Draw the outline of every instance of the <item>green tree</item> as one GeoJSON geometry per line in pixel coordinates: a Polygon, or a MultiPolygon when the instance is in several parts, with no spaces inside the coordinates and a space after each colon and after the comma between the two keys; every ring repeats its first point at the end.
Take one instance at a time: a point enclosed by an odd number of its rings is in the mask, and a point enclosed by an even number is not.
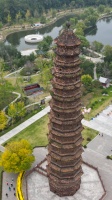
{"type": "Polygon", "coordinates": [[[75,18],[70,18],[70,23],[73,30],[75,28],[78,21],[77,17],[73,17],[75,18]]]}
{"type": "Polygon", "coordinates": [[[9,115],[12,119],[12,124],[13,124],[15,117],[16,119],[17,113],[16,104],[15,103],[11,103],[8,108],[8,117],[9,115]]]}
{"type": "Polygon", "coordinates": [[[107,7],[105,9],[105,13],[109,14],[111,12],[111,8],[107,7]]]}
{"type": "Polygon", "coordinates": [[[0,166],[2,166],[4,171],[9,172],[17,173],[23,171],[30,169],[31,165],[34,161],[35,159],[33,155],[32,154],[33,151],[31,146],[29,142],[27,140],[23,140],[22,138],[22,140],[14,142],[10,142],[6,147],[6,149],[2,154],[0,162],[0,166]]]}
{"type": "Polygon", "coordinates": [[[3,59],[1,57],[0,59],[0,82],[3,86],[4,80],[3,75],[5,64],[3,59]]]}
{"type": "Polygon", "coordinates": [[[10,26],[11,23],[11,17],[10,12],[7,17],[7,21],[10,26]]]}
{"type": "Polygon", "coordinates": [[[35,8],[34,13],[34,17],[37,18],[39,17],[39,14],[37,10],[35,8]]]}
{"type": "Polygon", "coordinates": [[[44,41],[45,41],[50,45],[51,45],[53,40],[51,36],[46,36],[45,38],[44,36],[44,41]]]}
{"type": "Polygon", "coordinates": [[[98,52],[102,52],[101,51],[104,45],[101,43],[97,41],[93,41],[95,42],[92,42],[92,49],[98,52]]]}
{"type": "Polygon", "coordinates": [[[105,8],[105,6],[103,5],[99,5],[98,10],[99,12],[103,13],[105,8]]]}
{"type": "Polygon", "coordinates": [[[53,9],[52,12],[52,18],[56,17],[56,10],[53,9]]]}
{"type": "Polygon", "coordinates": [[[83,21],[79,21],[76,25],[76,29],[82,29],[84,31],[86,27],[83,21]]]}
{"type": "Polygon", "coordinates": [[[108,45],[104,46],[103,52],[105,57],[105,60],[109,62],[111,62],[112,60],[112,46],[108,45]]]}
{"type": "Polygon", "coordinates": [[[45,24],[46,23],[46,19],[43,15],[40,19],[40,23],[45,24]]]}
{"type": "Polygon", "coordinates": [[[92,77],[95,75],[93,73],[94,63],[88,60],[84,59],[83,61],[82,59],[82,62],[80,66],[82,71],[82,75],[88,74],[92,77]]]}
{"type": "Polygon", "coordinates": [[[26,110],[24,107],[25,107],[24,102],[20,101],[16,103],[17,115],[17,116],[22,118],[23,117],[25,116],[26,110]]]}
{"type": "Polygon", "coordinates": [[[86,39],[87,38],[81,35],[78,35],[78,37],[81,41],[81,47],[83,50],[83,47],[87,47],[86,48],[90,46],[89,41],[86,39]]]}
{"type": "Polygon", "coordinates": [[[95,26],[98,18],[98,16],[92,15],[91,15],[87,18],[90,23],[90,26],[95,26]]]}
{"type": "MultiPolygon", "coordinates": [[[[45,41],[43,41],[39,43],[38,46],[39,51],[43,52],[44,53],[48,51],[49,49],[49,44],[45,41]]],[[[37,53],[38,55],[38,52],[37,53]]]]}
{"type": "Polygon", "coordinates": [[[92,77],[88,74],[86,75],[82,75],[81,78],[82,83],[86,86],[90,86],[92,82],[92,77]]]}
{"type": "Polygon", "coordinates": [[[16,14],[16,17],[17,23],[21,18],[22,17],[20,11],[16,14]]]}
{"type": "Polygon", "coordinates": [[[26,20],[28,20],[29,19],[31,15],[30,10],[27,9],[25,16],[26,20]]]}
{"type": "Polygon", "coordinates": [[[4,111],[0,111],[0,130],[4,130],[5,126],[6,128],[7,122],[7,118],[4,111]]]}
{"type": "Polygon", "coordinates": [[[76,28],[75,34],[78,36],[84,36],[84,32],[82,28],[78,28],[77,30],[76,28]]]}
{"type": "Polygon", "coordinates": [[[2,29],[3,25],[1,21],[0,24],[0,29],[2,29]]]}

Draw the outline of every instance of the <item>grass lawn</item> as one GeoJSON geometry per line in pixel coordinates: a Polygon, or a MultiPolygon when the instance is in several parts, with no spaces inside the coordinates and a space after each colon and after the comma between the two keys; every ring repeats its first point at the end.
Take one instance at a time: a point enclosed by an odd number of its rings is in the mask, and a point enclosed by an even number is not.
{"type": "MultiPolygon", "coordinates": [[[[25,129],[15,136],[11,138],[8,142],[15,141],[17,141],[21,139],[25,139],[29,141],[31,144],[33,148],[37,146],[46,146],[48,143],[47,137],[48,129],[48,124],[49,120],[48,115],[46,115],[40,119],[25,129]]],[[[95,137],[98,133],[98,132],[89,128],[85,127],[84,128],[83,132],[82,130],[82,135],[84,139],[83,144],[84,145],[85,145],[95,137]]],[[[8,143],[4,143],[5,146],[8,143]]]]}
{"type": "Polygon", "coordinates": [[[110,87],[104,90],[105,89],[100,89],[98,88],[94,89],[94,92],[89,93],[86,95],[82,97],[82,102],[85,107],[90,108],[91,108],[91,112],[89,114],[85,114],[84,117],[88,120],[89,120],[93,117],[94,117],[103,110],[109,105],[112,104],[112,86],[110,86],[110,87]],[[106,91],[108,92],[108,96],[104,96],[102,95],[102,91],[106,91]]]}
{"type": "Polygon", "coordinates": [[[5,92],[3,95],[3,92],[0,92],[0,110],[1,110],[9,104],[15,99],[19,96],[15,94],[14,94],[11,92],[5,92]]]}
{"type": "MultiPolygon", "coordinates": [[[[31,143],[32,147],[39,146],[46,146],[48,143],[47,136],[48,130],[48,126],[47,126],[49,119],[48,120],[48,115],[46,115],[40,119],[25,129],[15,136],[11,138],[8,142],[15,141],[17,141],[21,139],[25,139],[29,141],[31,143]]],[[[4,146],[6,144],[5,142],[4,146]]]]}
{"type": "Polygon", "coordinates": [[[97,136],[98,132],[98,131],[85,127],[84,126],[84,130],[82,132],[82,136],[84,139],[82,144],[85,145],[86,145],[93,139],[97,136]]]}

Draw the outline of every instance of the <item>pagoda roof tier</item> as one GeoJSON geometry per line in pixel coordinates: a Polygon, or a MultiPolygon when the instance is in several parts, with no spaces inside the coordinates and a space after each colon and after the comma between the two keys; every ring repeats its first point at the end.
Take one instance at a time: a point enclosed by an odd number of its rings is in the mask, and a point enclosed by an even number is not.
{"type": "Polygon", "coordinates": [[[75,134],[74,138],[73,135],[71,138],[70,136],[65,138],[66,137],[61,137],[51,134],[49,134],[48,137],[49,142],[52,141],[53,143],[53,141],[63,145],[66,144],[74,144],[80,141],[82,143],[83,140],[81,135],[77,135],[77,138],[75,134]]]}
{"type": "MultiPolygon", "coordinates": [[[[50,169],[48,167],[47,171],[49,175],[51,180],[49,181],[54,184],[54,183],[58,186],[56,187],[60,187],[60,185],[65,187],[66,188],[67,187],[68,188],[69,183],[71,187],[73,184],[73,187],[80,182],[77,181],[82,178],[81,177],[81,175],[77,180],[73,177],[69,177],[67,178],[63,177],[63,179],[58,177],[53,174],[50,173],[50,169]]],[[[82,171],[81,173],[83,173],[82,171]]]]}
{"type": "Polygon", "coordinates": [[[53,74],[56,73],[61,73],[59,74],[63,73],[61,74],[67,74],[72,73],[73,74],[74,73],[75,74],[81,71],[79,67],[78,66],[73,68],[70,68],[66,67],[68,68],[63,68],[58,66],[54,66],[56,67],[52,68],[52,72],[53,74]]]}
{"type": "Polygon", "coordinates": [[[65,138],[68,137],[76,137],[77,134],[78,136],[79,132],[80,134],[83,129],[83,125],[81,128],[74,132],[68,132],[70,133],[66,132],[65,133],[54,131],[56,130],[50,130],[50,134],[52,131],[52,134],[57,136],[65,138]]]}
{"type": "MultiPolygon", "coordinates": [[[[47,171],[49,175],[51,175],[57,178],[58,179],[62,180],[65,179],[71,179],[71,176],[73,180],[74,178],[75,183],[80,177],[81,179],[81,174],[83,174],[82,168],[80,166],[80,169],[76,172],[78,173],[74,173],[74,172],[69,174],[69,172],[67,175],[67,171],[65,174],[61,172],[61,173],[56,171],[51,168],[50,170],[48,166],[48,170],[47,168],[48,171],[47,171]]],[[[68,181],[67,182],[68,184],[68,181]]]]}
{"type": "Polygon", "coordinates": [[[69,162],[74,161],[73,164],[76,165],[80,160],[82,163],[82,157],[79,157],[79,159],[75,159],[75,154],[71,156],[72,155],[64,156],[60,156],[59,154],[52,152],[49,154],[48,153],[47,159],[49,159],[49,161],[54,159],[58,161],[61,161],[66,163],[69,162]]]}
{"type": "MultiPolygon", "coordinates": [[[[81,110],[81,102],[77,101],[77,103],[75,104],[71,104],[67,105],[63,103],[62,104],[58,104],[58,106],[54,101],[53,103],[53,98],[49,103],[50,107],[53,108],[51,107],[56,107],[56,109],[59,109],[64,110],[62,109],[66,110],[71,109],[73,110],[80,107],[81,110]]],[[[54,108],[54,110],[55,110],[55,109],[54,108]]]]}
{"type": "Polygon", "coordinates": [[[78,125],[78,126],[72,128],[67,130],[68,129],[62,129],[62,125],[60,128],[55,127],[51,124],[49,123],[48,125],[49,131],[53,130],[64,133],[69,132],[67,133],[76,131],[82,127],[81,123],[79,124],[78,125]]]}
{"type": "Polygon", "coordinates": [[[79,88],[80,88],[81,84],[81,81],[80,80],[75,82],[76,83],[74,83],[70,85],[66,85],[61,83],[61,79],[60,82],[56,82],[53,80],[51,81],[53,88],[54,88],[62,90],[75,90],[79,88]]]}
{"type": "Polygon", "coordinates": [[[65,86],[70,86],[79,84],[80,82],[79,75],[75,80],[73,77],[67,78],[54,77],[52,80],[54,80],[52,81],[60,85],[65,86]]]}
{"type": "Polygon", "coordinates": [[[80,54],[80,49],[77,47],[72,48],[68,48],[64,47],[65,48],[61,47],[59,47],[53,51],[55,52],[55,53],[60,56],[76,56],[80,54]]]}
{"type": "Polygon", "coordinates": [[[67,73],[63,72],[62,73],[60,72],[56,72],[53,70],[52,69],[52,73],[55,77],[64,79],[68,79],[75,78],[75,82],[77,77],[77,81],[79,79],[81,75],[81,71],[80,70],[76,73],[72,72],[67,73]]]}
{"type": "Polygon", "coordinates": [[[58,89],[53,88],[52,90],[51,88],[51,96],[53,93],[53,96],[57,96],[65,98],[77,97],[76,96],[81,93],[81,91],[77,89],[78,90],[73,90],[73,93],[71,90],[69,91],[70,90],[66,91],[62,91],[58,89]]]}
{"type": "Polygon", "coordinates": [[[76,166],[69,166],[71,167],[67,166],[60,166],[56,164],[58,163],[53,163],[51,162],[50,166],[51,168],[51,172],[52,170],[52,169],[63,174],[67,173],[65,174],[67,174],[72,172],[75,176],[76,172],[76,171],[78,167],[78,171],[80,171],[81,167],[81,166],[77,164],[76,166]]]}
{"type": "MultiPolygon", "coordinates": [[[[64,130],[69,131],[75,131],[73,130],[77,128],[75,127],[79,127],[79,129],[82,125],[80,121],[80,120],[79,118],[75,124],[69,124],[65,125],[64,123],[64,125],[53,122],[51,124],[53,130],[58,130],[56,131],[60,130],[58,131],[62,130],[66,131],[64,130]],[[79,120],[79,121],[78,122],[78,120],[79,120]]],[[[81,119],[82,119],[82,118],[81,117],[81,119]]]]}
{"type": "Polygon", "coordinates": [[[57,56],[54,60],[54,64],[58,65],[59,66],[63,66],[64,65],[66,67],[72,67],[79,66],[79,65],[81,62],[79,58],[80,57],[71,57],[57,56]]]}
{"type": "Polygon", "coordinates": [[[62,173],[62,177],[65,173],[70,174],[68,173],[73,173],[75,175],[76,174],[76,170],[80,171],[81,166],[82,162],[77,163],[76,165],[70,166],[60,166],[56,163],[53,163],[51,160],[51,166],[50,166],[52,171],[52,169],[58,172],[62,173]]]}
{"type": "Polygon", "coordinates": [[[79,160],[77,159],[81,158],[82,151],[83,153],[84,151],[81,147],[81,146],[76,148],[74,152],[70,152],[69,150],[69,152],[67,151],[63,152],[65,151],[61,152],[63,151],[57,151],[57,149],[54,149],[50,146],[48,146],[49,154],[53,153],[59,155],[57,156],[64,157],[73,156],[74,158],[74,160],[79,160]]]}
{"type": "MultiPolygon", "coordinates": [[[[74,98],[73,96],[68,98],[66,96],[66,98],[61,96],[53,95],[53,97],[52,98],[59,101],[68,102],[79,101],[79,100],[81,97],[81,93],[78,93],[74,98]]],[[[51,93],[51,95],[52,95],[52,94],[51,93]]]]}
{"type": "Polygon", "coordinates": [[[63,144],[56,141],[52,141],[52,143],[50,143],[51,146],[56,148],[59,149],[64,150],[68,150],[69,148],[70,152],[73,148],[76,150],[76,148],[80,146],[82,142],[83,141],[81,137],[79,139],[78,137],[76,141],[71,143],[72,142],[68,143],[63,143],[63,144]]]}
{"type": "Polygon", "coordinates": [[[80,157],[76,160],[75,161],[75,156],[71,156],[59,157],[61,156],[54,154],[56,153],[50,152],[52,153],[47,155],[47,159],[48,163],[51,162],[55,164],[56,163],[59,167],[68,166],[75,166],[79,163],[82,163],[82,157],[80,157]]]}
{"type": "Polygon", "coordinates": [[[55,41],[58,47],[59,46],[63,46],[67,48],[72,47],[79,46],[81,43],[79,39],[77,38],[73,32],[73,30],[67,29],[68,30],[64,30],[61,35],[57,38],[56,37],[55,41]]]}
{"type": "MultiPolygon", "coordinates": [[[[82,151],[83,153],[84,151],[82,148],[82,146],[77,147],[74,152],[67,152],[69,151],[65,152],[56,151],[56,149],[52,149],[51,145],[49,144],[48,146],[49,154],[53,154],[57,155],[60,159],[61,161],[61,159],[66,161],[68,157],[69,157],[74,159],[74,161],[79,160],[77,159],[81,158],[82,151]],[[75,155],[78,154],[78,156],[75,155]]],[[[69,159],[68,160],[69,162],[69,159]]]]}
{"type": "Polygon", "coordinates": [[[61,108],[65,108],[66,107],[71,108],[75,108],[76,106],[76,108],[80,106],[81,106],[81,102],[79,101],[68,102],[56,101],[55,99],[51,99],[50,102],[50,104],[56,105],[56,107],[61,108]]]}
{"type": "Polygon", "coordinates": [[[76,166],[80,163],[81,166],[82,162],[81,160],[77,165],[74,163],[74,160],[69,161],[65,161],[67,162],[61,160],[57,160],[53,158],[52,157],[50,161],[48,157],[48,164],[50,162],[54,164],[56,163],[61,169],[61,166],[72,167],[72,166],[76,166]]]}
{"type": "MultiPolygon", "coordinates": [[[[65,144],[61,145],[58,143],[50,143],[52,144],[48,144],[50,145],[49,148],[51,148],[51,151],[64,154],[72,153],[76,153],[76,151],[78,148],[79,150],[81,146],[81,142],[80,145],[76,146],[75,144],[65,144]]],[[[80,156],[80,150],[77,154],[79,153],[80,156]]]]}
{"type": "Polygon", "coordinates": [[[80,115],[76,116],[77,117],[73,120],[68,120],[70,119],[63,121],[65,120],[61,121],[60,119],[52,118],[53,117],[49,115],[50,122],[54,125],[53,126],[57,125],[61,125],[61,126],[63,130],[63,126],[67,126],[65,127],[70,126],[71,126],[75,125],[75,127],[77,123],[82,120],[83,117],[81,112],[80,115]]]}
{"type": "MultiPolygon", "coordinates": [[[[78,106],[76,109],[75,108],[73,109],[73,108],[71,109],[71,108],[62,109],[64,108],[60,109],[58,107],[55,106],[53,108],[52,105],[50,103],[53,112],[56,112],[54,116],[56,116],[57,118],[61,118],[61,115],[59,116],[59,114],[62,114],[62,116],[63,116],[63,114],[66,114],[67,120],[68,120],[68,117],[70,117],[70,118],[74,118],[76,114],[77,115],[77,113],[81,109],[81,106],[78,106]],[[69,114],[70,115],[71,113],[72,115],[67,117],[67,114],[69,114]],[[58,115],[58,116],[57,116],[58,115]]],[[[62,118],[63,118],[63,117],[62,118]]]]}
{"type": "Polygon", "coordinates": [[[64,68],[73,68],[77,66],[79,66],[79,65],[81,62],[79,58],[80,57],[75,57],[75,58],[71,60],[68,62],[63,59],[63,60],[60,58],[55,58],[54,61],[55,66],[61,67],[64,68]]]}

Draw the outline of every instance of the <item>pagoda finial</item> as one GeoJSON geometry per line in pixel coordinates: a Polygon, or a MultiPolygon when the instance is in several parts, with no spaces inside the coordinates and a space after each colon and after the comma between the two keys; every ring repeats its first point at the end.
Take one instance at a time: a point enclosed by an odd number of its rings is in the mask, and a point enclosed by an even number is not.
{"type": "Polygon", "coordinates": [[[67,21],[66,24],[67,29],[69,29],[71,24],[69,23],[71,22],[67,21]]]}

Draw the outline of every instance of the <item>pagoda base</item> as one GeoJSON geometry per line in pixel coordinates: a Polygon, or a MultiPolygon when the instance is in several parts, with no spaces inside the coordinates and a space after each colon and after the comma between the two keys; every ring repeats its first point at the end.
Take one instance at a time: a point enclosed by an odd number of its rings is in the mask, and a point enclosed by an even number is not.
{"type": "Polygon", "coordinates": [[[64,186],[60,185],[62,186],[58,185],[58,188],[56,184],[56,186],[52,184],[52,181],[49,185],[50,187],[50,191],[61,197],[68,196],[72,196],[79,190],[80,186],[81,185],[79,185],[75,187],[71,186],[67,187],[66,188],[64,184],[64,186]]]}
{"type": "MultiPolygon", "coordinates": [[[[58,196],[55,192],[54,194],[54,187],[52,186],[51,190],[53,189],[53,191],[51,191],[50,191],[48,178],[43,175],[42,174],[37,172],[36,170],[29,174],[26,179],[27,183],[27,191],[28,199],[31,200],[55,200],[94,200],[92,199],[98,200],[103,198],[104,195],[105,197],[105,192],[98,174],[96,170],[84,164],[82,166],[83,174],[81,178],[80,190],[79,187],[76,193],[72,195],[71,192],[68,194],[71,194],[71,196],[59,197],[59,193],[58,196]]],[[[44,160],[44,159],[48,153],[46,148],[42,147],[40,147],[34,149],[34,153],[36,160],[34,164],[34,166],[44,160]]],[[[45,161],[46,162],[42,162],[41,167],[43,167],[45,170],[48,163],[45,161]]]]}

